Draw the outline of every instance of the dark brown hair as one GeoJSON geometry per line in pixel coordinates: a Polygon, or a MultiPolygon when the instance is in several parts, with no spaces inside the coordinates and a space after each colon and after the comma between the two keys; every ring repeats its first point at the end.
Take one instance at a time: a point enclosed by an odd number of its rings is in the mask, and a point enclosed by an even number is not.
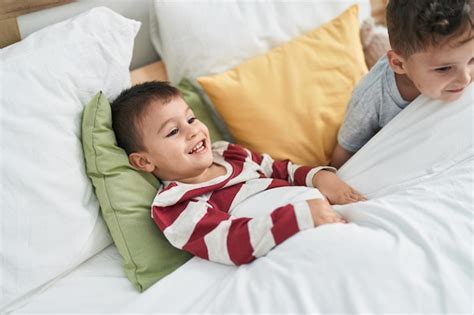
{"type": "MultiPolygon", "coordinates": [[[[473,25],[473,13],[472,9],[474,0],[389,0],[386,12],[387,25],[391,46],[394,51],[405,57],[442,43],[446,39],[463,34],[467,30],[472,31],[473,25]]],[[[472,38],[470,33],[469,39],[472,38]]]]}
{"type": "Polygon", "coordinates": [[[111,103],[112,115],[112,127],[115,133],[118,145],[125,150],[127,154],[144,150],[138,125],[146,112],[149,106],[158,102],[160,104],[166,104],[176,97],[180,97],[181,95],[178,89],[170,85],[169,82],[152,81],[136,85],[128,89],[122,91],[118,97],[111,103]]]}

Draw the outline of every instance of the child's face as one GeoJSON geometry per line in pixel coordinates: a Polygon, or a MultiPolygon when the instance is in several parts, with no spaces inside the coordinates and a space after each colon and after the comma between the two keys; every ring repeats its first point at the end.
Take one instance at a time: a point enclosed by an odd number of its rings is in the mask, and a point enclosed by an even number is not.
{"type": "Polygon", "coordinates": [[[144,117],[139,124],[139,128],[141,129],[142,141],[145,151],[137,153],[147,160],[142,162],[149,162],[141,169],[151,172],[156,176],[164,180],[175,180],[185,182],[202,174],[212,165],[213,159],[209,134],[207,127],[201,122],[196,119],[192,111],[181,97],[176,97],[166,104],[153,104],[149,106],[144,117]]]}
{"type": "Polygon", "coordinates": [[[436,47],[431,48],[427,51],[416,53],[412,55],[405,60],[405,73],[410,79],[418,91],[422,94],[432,98],[447,101],[452,101],[458,99],[463,93],[466,87],[471,83],[473,74],[474,64],[474,38],[462,43],[461,41],[466,40],[466,36],[461,35],[436,47]]]}

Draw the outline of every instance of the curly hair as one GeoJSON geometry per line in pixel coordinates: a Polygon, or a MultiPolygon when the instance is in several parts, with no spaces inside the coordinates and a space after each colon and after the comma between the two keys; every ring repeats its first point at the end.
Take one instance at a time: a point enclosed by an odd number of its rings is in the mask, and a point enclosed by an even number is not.
{"type": "Polygon", "coordinates": [[[157,102],[160,104],[168,104],[173,98],[182,96],[180,91],[168,83],[170,82],[152,81],[136,85],[128,89],[122,91],[118,97],[111,103],[112,115],[112,127],[115,133],[118,146],[124,149],[128,155],[134,152],[145,150],[141,140],[141,135],[138,127],[141,120],[149,107],[157,102]]]}
{"type": "Polygon", "coordinates": [[[406,57],[420,51],[424,51],[428,48],[438,45],[447,39],[460,35],[469,30],[469,39],[472,39],[473,19],[473,13],[472,9],[474,0],[390,0],[387,6],[386,15],[386,19],[390,42],[392,49],[398,53],[406,57]]]}

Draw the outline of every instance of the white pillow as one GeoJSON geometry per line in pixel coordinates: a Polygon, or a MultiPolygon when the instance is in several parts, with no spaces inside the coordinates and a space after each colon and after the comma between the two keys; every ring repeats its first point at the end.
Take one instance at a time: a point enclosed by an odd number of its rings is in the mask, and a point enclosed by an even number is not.
{"type": "Polygon", "coordinates": [[[183,78],[188,78],[197,86],[195,79],[199,76],[224,72],[239,64],[244,60],[267,52],[272,48],[320,25],[334,18],[354,3],[359,3],[361,15],[361,19],[370,15],[370,5],[369,0],[306,0],[284,1],[232,1],[218,2],[210,0],[192,1],[173,1],[154,0],[150,13],[150,29],[151,39],[156,50],[166,64],[169,80],[176,84],[183,78]]]}
{"type": "Polygon", "coordinates": [[[0,273],[0,310],[18,298],[73,268],[111,243],[107,230],[99,214],[99,207],[91,183],[86,175],[80,133],[83,108],[100,89],[111,98],[130,85],[129,68],[135,36],[140,26],[139,22],[127,19],[106,8],[95,8],[78,16],[40,30],[18,43],[0,50],[0,73],[1,77],[0,104],[0,167],[1,171],[0,254],[1,258],[0,273]]]}

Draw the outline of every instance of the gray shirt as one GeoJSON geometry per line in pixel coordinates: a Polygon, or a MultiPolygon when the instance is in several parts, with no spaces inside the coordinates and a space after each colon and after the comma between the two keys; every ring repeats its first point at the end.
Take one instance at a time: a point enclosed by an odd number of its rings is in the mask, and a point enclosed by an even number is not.
{"type": "Polygon", "coordinates": [[[362,78],[358,85],[354,89],[351,99],[348,105],[344,121],[338,133],[338,142],[341,147],[351,152],[356,152],[378,132],[383,127],[408,105],[409,103],[402,98],[396,84],[395,78],[395,74],[390,67],[386,55],[376,63],[366,76],[362,78]]]}

